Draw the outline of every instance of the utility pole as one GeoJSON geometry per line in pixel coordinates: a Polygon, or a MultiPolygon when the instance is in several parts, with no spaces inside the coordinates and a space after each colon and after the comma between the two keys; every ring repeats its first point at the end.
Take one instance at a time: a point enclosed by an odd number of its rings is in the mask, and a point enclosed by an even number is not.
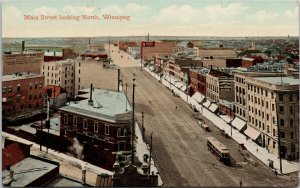
{"type": "Polygon", "coordinates": [[[135,130],[135,123],[134,114],[135,116],[134,111],[134,102],[135,86],[135,78],[133,78],[133,88],[132,103],[132,131],[131,138],[132,136],[131,141],[131,163],[133,166],[134,162],[134,146],[135,130]]]}
{"type": "Polygon", "coordinates": [[[119,86],[120,88],[120,80],[121,82],[120,77],[120,67],[118,70],[118,78],[117,89],[118,93],[120,91],[119,86]]]}
{"type": "Polygon", "coordinates": [[[142,112],[142,138],[144,141],[144,112],[142,112]]]}
{"type": "Polygon", "coordinates": [[[48,149],[50,141],[49,138],[49,133],[50,125],[49,110],[50,112],[49,106],[50,106],[49,102],[50,102],[47,93],[45,96],[47,104],[47,115],[46,124],[45,125],[47,126],[45,126],[48,130],[48,134],[47,138],[48,136],[46,148],[46,153],[48,153],[48,149]]]}
{"type": "MultiPolygon", "coordinates": [[[[127,94],[127,87],[128,85],[126,81],[125,86],[126,97],[128,97],[127,94]]],[[[127,98],[126,101],[126,113],[128,111],[127,106],[127,98]]]]}
{"type": "Polygon", "coordinates": [[[40,151],[42,151],[42,139],[43,125],[43,114],[44,100],[42,104],[41,114],[41,118],[40,131],[40,151]]]}
{"type": "Polygon", "coordinates": [[[151,134],[150,147],[150,153],[149,166],[149,174],[151,174],[151,166],[152,152],[152,137],[153,131],[151,134]]]}
{"type": "MultiPolygon", "coordinates": [[[[232,105],[230,103],[230,116],[232,113],[232,105]]],[[[232,137],[232,125],[230,125],[231,129],[231,139],[232,137]]]]}
{"type": "MultiPolygon", "coordinates": [[[[278,151],[280,166],[280,173],[282,173],[282,165],[281,150],[281,146],[280,135],[281,137],[280,133],[280,129],[281,121],[279,121],[278,112],[278,108],[277,110],[278,103],[275,102],[276,108],[277,125],[277,129],[278,141],[278,151]]],[[[275,99],[276,101],[276,98],[275,99]]]]}

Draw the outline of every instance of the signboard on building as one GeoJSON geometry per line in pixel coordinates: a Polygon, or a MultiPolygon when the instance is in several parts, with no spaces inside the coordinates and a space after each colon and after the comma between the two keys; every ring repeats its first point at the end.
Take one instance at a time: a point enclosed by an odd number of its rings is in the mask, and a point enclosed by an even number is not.
{"type": "Polygon", "coordinates": [[[142,45],[140,46],[145,47],[155,47],[155,41],[151,41],[153,42],[142,42],[142,45]]]}

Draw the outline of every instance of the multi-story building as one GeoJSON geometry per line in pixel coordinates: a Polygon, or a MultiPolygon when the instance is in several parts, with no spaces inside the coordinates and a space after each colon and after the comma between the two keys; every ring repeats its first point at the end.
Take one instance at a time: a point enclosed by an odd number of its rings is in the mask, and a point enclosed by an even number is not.
{"type": "Polygon", "coordinates": [[[193,48],[193,55],[195,56],[199,56],[199,47],[195,46],[193,48]]]}
{"type": "Polygon", "coordinates": [[[65,89],[66,92],[68,97],[72,97],[74,96],[74,92],[75,86],[74,88],[75,82],[74,80],[75,76],[75,60],[62,60],[64,61],[44,62],[42,65],[41,74],[45,76],[45,85],[52,85],[59,86],[65,89]]]}
{"type": "Polygon", "coordinates": [[[79,90],[85,89],[90,87],[90,83],[94,83],[93,84],[95,88],[104,89],[114,90],[117,91],[118,89],[118,85],[120,77],[120,71],[119,67],[110,65],[109,61],[85,60],[76,59],[75,61],[75,65],[74,90],[75,95],[77,95],[79,90]]]}
{"type": "Polygon", "coordinates": [[[60,108],[61,125],[60,126],[60,137],[68,139],[73,139],[75,136],[83,146],[83,150],[84,160],[90,161],[95,164],[110,169],[112,169],[115,159],[115,155],[119,152],[126,154],[130,154],[131,145],[130,140],[132,121],[132,110],[128,100],[124,93],[109,90],[105,90],[93,88],[94,89],[89,89],[81,90],[79,95],[75,98],[80,99],[74,103],[72,102],[67,106],[60,108]]]}
{"type": "Polygon", "coordinates": [[[9,115],[7,116],[17,113],[22,112],[26,109],[38,109],[43,104],[44,76],[26,72],[14,73],[16,74],[6,75],[2,76],[2,112],[4,116],[9,115]]]}
{"type": "Polygon", "coordinates": [[[257,140],[260,145],[267,148],[272,153],[278,156],[278,135],[280,138],[280,146],[281,156],[286,158],[299,159],[299,85],[299,81],[300,80],[288,77],[280,77],[248,77],[243,81],[247,84],[246,90],[248,118],[247,129],[253,129],[249,131],[245,130],[245,134],[254,140],[257,140]]]}
{"type": "Polygon", "coordinates": [[[209,74],[206,75],[206,97],[211,100],[217,103],[219,102],[219,99],[221,99],[229,101],[233,101],[234,99],[234,85],[233,76],[223,72],[217,70],[211,69],[209,73],[209,74]]]}
{"type": "Polygon", "coordinates": [[[190,96],[197,92],[199,92],[203,95],[206,96],[206,73],[207,75],[210,71],[211,70],[204,67],[201,68],[191,69],[190,68],[189,74],[191,85],[190,92],[190,96]]]}
{"type": "Polygon", "coordinates": [[[41,64],[43,63],[44,59],[44,52],[38,51],[40,52],[28,52],[22,51],[24,52],[5,52],[2,56],[3,67],[3,71],[2,75],[11,74],[13,74],[17,72],[31,72],[36,74],[40,74],[41,64]]]}
{"type": "Polygon", "coordinates": [[[173,48],[173,54],[175,54],[179,52],[183,52],[184,51],[184,47],[182,46],[176,46],[174,47],[173,48]]]}
{"type": "Polygon", "coordinates": [[[144,61],[149,61],[154,59],[154,57],[159,56],[171,56],[173,52],[173,48],[176,47],[176,42],[159,42],[153,41],[151,42],[142,42],[141,45],[141,59],[144,61]]]}

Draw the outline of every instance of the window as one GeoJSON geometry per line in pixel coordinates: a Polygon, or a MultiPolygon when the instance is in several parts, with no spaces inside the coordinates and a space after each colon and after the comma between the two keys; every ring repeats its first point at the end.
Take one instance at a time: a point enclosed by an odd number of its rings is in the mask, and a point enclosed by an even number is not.
{"type": "Polygon", "coordinates": [[[261,111],[259,109],[258,112],[259,116],[261,116],[261,111]]]}
{"type": "Polygon", "coordinates": [[[7,100],[7,102],[12,102],[12,97],[10,95],[7,100]]]}
{"type": "Polygon", "coordinates": [[[265,94],[266,98],[268,95],[268,91],[266,89],[265,94]]]}
{"type": "Polygon", "coordinates": [[[65,67],[65,71],[67,71],[67,67],[65,67]]]}
{"type": "Polygon", "coordinates": [[[39,98],[42,98],[42,92],[39,92],[39,98]]]}
{"type": "Polygon", "coordinates": [[[83,129],[87,129],[88,125],[88,123],[86,119],[84,119],[83,122],[83,129]]]}
{"type": "Polygon", "coordinates": [[[16,98],[16,102],[20,102],[20,95],[17,95],[16,98]]]}
{"type": "Polygon", "coordinates": [[[281,138],[285,138],[285,132],[281,131],[280,134],[280,136],[281,138]]]}
{"type": "Polygon", "coordinates": [[[276,134],[275,129],[273,129],[273,136],[277,135],[276,134]]]}
{"type": "Polygon", "coordinates": [[[105,125],[105,135],[109,135],[109,125],[105,125]]]}
{"type": "Polygon", "coordinates": [[[294,139],[294,134],[295,133],[291,132],[291,137],[290,135],[291,139],[294,139]]]}
{"type": "Polygon", "coordinates": [[[264,107],[264,101],[262,99],[261,102],[262,107],[264,107]]]}
{"type": "Polygon", "coordinates": [[[78,71],[79,75],[80,73],[80,68],[78,71]]]}
{"type": "MultiPolygon", "coordinates": [[[[284,126],[284,120],[282,119],[281,118],[279,122],[281,126],[284,126]]],[[[274,119],[275,119],[275,118],[274,117],[274,119]]]]}
{"type": "Polygon", "coordinates": [[[258,105],[260,105],[260,98],[258,98],[258,105]]]}
{"type": "Polygon", "coordinates": [[[293,106],[290,106],[289,111],[290,114],[294,114],[293,111],[293,106]]]}
{"type": "Polygon", "coordinates": [[[29,100],[32,100],[32,94],[30,92],[29,96],[29,100]]]}
{"type": "Polygon", "coordinates": [[[268,108],[268,101],[266,101],[266,108],[268,108]]]}
{"type": "Polygon", "coordinates": [[[269,127],[268,125],[267,127],[267,133],[269,133],[270,132],[269,127]]]}
{"type": "Polygon", "coordinates": [[[291,144],[291,152],[295,152],[296,150],[295,144],[291,144]]]}
{"type": "Polygon", "coordinates": [[[31,82],[29,85],[29,89],[32,89],[33,84],[31,82]]]}
{"type": "Polygon", "coordinates": [[[283,94],[279,94],[279,101],[283,101],[283,94]]]}
{"type": "Polygon", "coordinates": [[[274,96],[274,93],[272,91],[271,93],[271,97],[273,100],[274,96]]]}
{"type": "Polygon", "coordinates": [[[12,86],[9,86],[8,91],[10,93],[12,93],[12,86]]]}
{"type": "Polygon", "coordinates": [[[65,80],[65,84],[67,84],[67,80],[65,80]]]}
{"type": "Polygon", "coordinates": [[[42,88],[42,82],[40,82],[39,85],[40,88],[42,88]]]}
{"type": "Polygon", "coordinates": [[[289,101],[293,101],[293,97],[291,93],[289,96],[289,101]]]}
{"type": "Polygon", "coordinates": [[[117,135],[117,137],[122,137],[127,136],[126,132],[127,132],[125,128],[118,128],[117,135]]]}
{"type": "Polygon", "coordinates": [[[261,121],[259,121],[259,128],[261,128],[261,121]]]}
{"type": "Polygon", "coordinates": [[[65,78],[67,78],[67,74],[65,74],[65,78]]]}
{"type": "Polygon", "coordinates": [[[98,132],[98,122],[95,122],[94,125],[94,132],[98,132]]]}
{"type": "Polygon", "coordinates": [[[272,106],[272,111],[274,111],[275,107],[273,103],[272,106]]]}
{"type": "Polygon", "coordinates": [[[68,115],[66,113],[64,116],[64,123],[67,124],[68,124],[68,115]]]}
{"type": "Polygon", "coordinates": [[[269,114],[267,114],[266,116],[267,118],[267,122],[269,119],[269,114]]]}
{"type": "Polygon", "coordinates": [[[118,142],[118,151],[124,151],[125,149],[125,142],[118,142]]]}
{"type": "Polygon", "coordinates": [[[80,83],[80,78],[78,78],[78,82],[80,83]]]}
{"type": "MultiPolygon", "coordinates": [[[[284,112],[284,106],[279,106],[279,108],[280,112],[284,112]]],[[[272,106],[273,106],[273,105],[272,104],[272,106]]]]}
{"type": "Polygon", "coordinates": [[[73,125],[76,126],[77,126],[77,116],[73,116],[73,125]]]}
{"type": "Polygon", "coordinates": [[[255,97],[255,105],[257,102],[257,97],[255,97]]]}
{"type": "Polygon", "coordinates": [[[2,93],[6,93],[7,88],[5,87],[3,87],[2,92],[2,93]]]}
{"type": "Polygon", "coordinates": [[[273,140],[273,148],[275,148],[276,144],[275,140],[274,142],[273,140]]]}
{"type": "Polygon", "coordinates": [[[293,127],[293,119],[290,119],[290,127],[293,127]]]}

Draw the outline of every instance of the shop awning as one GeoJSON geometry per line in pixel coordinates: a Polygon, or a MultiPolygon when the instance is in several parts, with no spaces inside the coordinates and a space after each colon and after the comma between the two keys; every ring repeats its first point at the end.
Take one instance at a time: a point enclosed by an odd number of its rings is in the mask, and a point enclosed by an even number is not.
{"type": "Polygon", "coordinates": [[[217,105],[213,103],[209,106],[209,110],[213,112],[216,112],[218,108],[218,105],[217,105]]]}
{"type": "Polygon", "coordinates": [[[198,92],[197,92],[191,97],[194,99],[199,103],[201,103],[204,99],[205,97],[198,92]]]}
{"type": "Polygon", "coordinates": [[[246,124],[246,122],[241,119],[237,117],[230,123],[235,127],[239,130],[239,131],[243,129],[246,124]]]}
{"type": "Polygon", "coordinates": [[[184,85],[180,82],[176,82],[175,85],[177,88],[180,88],[184,85]]]}
{"type": "Polygon", "coordinates": [[[180,89],[183,91],[185,91],[187,88],[184,84],[180,89]]]}
{"type": "Polygon", "coordinates": [[[226,123],[230,123],[232,120],[229,116],[225,115],[220,115],[220,116],[226,123]]]}
{"type": "Polygon", "coordinates": [[[208,108],[210,106],[211,102],[208,100],[207,99],[205,103],[203,103],[203,107],[204,106],[208,108]]]}
{"type": "Polygon", "coordinates": [[[261,133],[257,130],[252,127],[248,126],[247,125],[247,129],[243,132],[252,139],[255,140],[259,137],[261,133]]]}

